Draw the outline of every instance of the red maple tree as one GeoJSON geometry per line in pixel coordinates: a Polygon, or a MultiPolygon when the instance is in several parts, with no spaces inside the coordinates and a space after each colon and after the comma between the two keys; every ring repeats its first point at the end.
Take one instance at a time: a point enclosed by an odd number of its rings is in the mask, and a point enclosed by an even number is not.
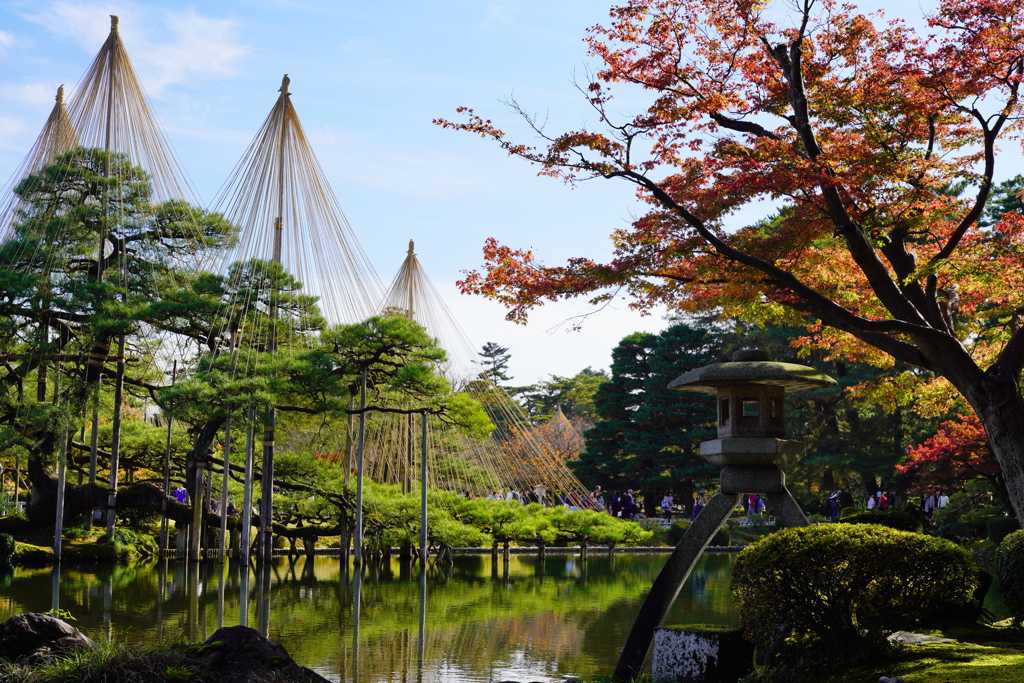
{"type": "Polygon", "coordinates": [[[1024,358],[1024,255],[1024,219],[1013,213],[989,230],[978,227],[997,169],[997,146],[1020,145],[1024,62],[1024,0],[942,0],[923,31],[828,0],[798,0],[795,5],[757,0],[631,0],[611,9],[609,24],[589,29],[588,48],[604,65],[582,90],[600,116],[601,128],[551,135],[527,117],[545,144],[533,148],[510,140],[495,124],[463,108],[464,120],[437,123],[492,138],[512,154],[541,165],[542,172],[571,182],[592,176],[631,182],[651,209],[629,228],[612,233],[615,257],[605,264],[578,257],[561,266],[541,265],[532,254],[487,240],[484,272],[468,272],[462,290],[503,301],[517,321],[543,301],[588,294],[600,299],[612,287],[626,287],[640,310],[660,303],[677,310],[720,309],[727,314],[821,323],[810,338],[835,352],[885,362],[895,358],[944,376],[977,413],[1005,478],[1018,519],[1024,519],[1024,407],[1019,381],[1024,358]],[[613,90],[634,87],[650,93],[650,107],[631,118],[617,120],[610,106],[613,90]],[[743,225],[736,210],[763,200],[781,208],[773,218],[743,225]]]}
{"type": "Polygon", "coordinates": [[[900,472],[914,476],[921,487],[944,487],[947,491],[969,479],[984,478],[989,482],[998,498],[1009,507],[1009,499],[1000,469],[994,458],[983,427],[975,414],[961,414],[955,419],[943,422],[935,434],[924,442],[908,450],[906,462],[896,468],[900,472]]]}

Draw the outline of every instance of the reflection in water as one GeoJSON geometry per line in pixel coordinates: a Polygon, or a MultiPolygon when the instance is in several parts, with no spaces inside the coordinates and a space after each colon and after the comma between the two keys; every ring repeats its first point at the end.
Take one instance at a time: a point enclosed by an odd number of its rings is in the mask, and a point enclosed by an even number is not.
{"type": "MultiPolygon", "coordinates": [[[[280,559],[258,565],[172,562],[106,568],[16,569],[13,577],[0,583],[0,620],[25,611],[45,611],[57,603],[77,618],[75,625],[92,637],[130,643],[148,643],[206,639],[218,625],[249,624],[250,596],[254,596],[258,629],[286,647],[296,660],[333,680],[368,682],[417,682],[551,681],[570,676],[587,678],[610,673],[644,595],[664,561],[664,555],[618,555],[613,563],[601,552],[586,560],[552,554],[542,563],[538,557],[516,555],[498,562],[487,555],[454,558],[454,563],[412,571],[393,560],[365,564],[360,571],[334,558],[280,559]]],[[[714,554],[702,558],[666,623],[736,623],[728,584],[733,556],[714,554]]]]}

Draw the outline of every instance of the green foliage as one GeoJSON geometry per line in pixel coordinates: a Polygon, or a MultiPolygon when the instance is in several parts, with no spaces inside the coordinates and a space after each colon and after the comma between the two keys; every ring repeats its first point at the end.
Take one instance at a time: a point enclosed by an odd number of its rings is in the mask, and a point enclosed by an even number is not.
{"type": "Polygon", "coordinates": [[[689,521],[676,521],[670,525],[667,531],[666,541],[673,546],[678,545],[679,541],[681,540],[691,524],[689,521]]]}
{"type": "Polygon", "coordinates": [[[549,380],[541,381],[535,386],[522,391],[522,402],[530,419],[535,423],[547,422],[559,407],[568,419],[580,419],[591,421],[595,420],[595,393],[601,385],[609,380],[608,375],[602,370],[588,367],[571,377],[552,375],[549,380]]]}
{"type": "Polygon", "coordinates": [[[993,189],[985,208],[985,212],[979,222],[979,226],[985,228],[993,228],[1006,213],[1013,212],[1020,214],[1024,208],[1020,195],[1021,191],[1024,190],[1024,176],[1019,175],[1002,182],[993,189]]]}
{"type": "Polygon", "coordinates": [[[540,513],[547,517],[560,536],[567,538],[573,543],[581,545],[600,544],[605,545],[638,544],[650,538],[654,533],[644,529],[637,523],[614,517],[603,511],[591,510],[570,510],[564,506],[541,509],[540,513]]]}
{"type": "Polygon", "coordinates": [[[1006,605],[1012,613],[1015,623],[1019,626],[1024,620],[1024,530],[1018,530],[1006,536],[1000,544],[995,557],[995,569],[1000,590],[1003,595],[1006,605]]]}
{"type": "Polygon", "coordinates": [[[92,534],[92,532],[83,528],[71,527],[65,527],[62,531],[63,537],[70,540],[81,540],[89,538],[92,534]]]}
{"type": "Polygon", "coordinates": [[[69,610],[58,608],[54,609],[51,609],[43,613],[68,622],[77,620],[69,610]]]}
{"type": "Polygon", "coordinates": [[[888,651],[887,634],[909,627],[946,606],[968,604],[976,584],[976,565],[967,551],[946,540],[869,524],[822,524],[809,527],[782,530],[752,544],[740,554],[733,571],[732,587],[743,624],[748,635],[779,661],[801,659],[819,664],[855,661],[888,651]]]}
{"type": "Polygon", "coordinates": [[[900,530],[918,533],[922,532],[926,523],[926,518],[920,509],[911,505],[894,507],[881,511],[855,510],[851,512],[844,510],[840,517],[839,522],[845,524],[874,524],[900,530]]]}
{"type": "Polygon", "coordinates": [[[111,545],[119,559],[125,559],[155,556],[158,552],[158,546],[153,536],[128,529],[116,528],[112,537],[108,534],[104,534],[98,539],[98,543],[105,543],[111,545]]]}
{"type": "Polygon", "coordinates": [[[585,433],[586,449],[570,466],[580,480],[601,484],[607,490],[626,487],[639,488],[653,500],[660,492],[673,490],[680,481],[689,478],[715,475],[717,471],[699,457],[699,442],[715,437],[715,402],[706,397],[667,389],[667,384],[686,371],[716,361],[720,343],[713,332],[678,323],[659,334],[635,333],[622,339],[612,353],[611,380],[598,387],[594,400],[596,416],[593,428],[585,433]]]}
{"type": "Polygon", "coordinates": [[[7,566],[11,564],[14,556],[16,546],[14,538],[10,534],[4,533],[0,533],[0,566],[7,566]]]}

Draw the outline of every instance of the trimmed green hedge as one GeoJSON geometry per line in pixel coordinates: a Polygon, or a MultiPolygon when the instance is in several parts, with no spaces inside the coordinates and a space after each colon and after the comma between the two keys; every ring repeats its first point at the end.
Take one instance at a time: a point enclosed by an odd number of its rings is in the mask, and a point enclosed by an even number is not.
{"type": "Polygon", "coordinates": [[[1003,540],[995,554],[995,570],[1000,590],[1003,595],[1006,606],[1010,610],[1016,624],[1020,625],[1024,619],[1024,530],[1018,530],[1006,536],[1003,540]]]}
{"type": "Polygon", "coordinates": [[[740,553],[733,571],[732,587],[744,629],[765,651],[769,663],[793,661],[834,665],[839,662],[853,662],[888,651],[887,634],[910,627],[921,619],[954,606],[970,605],[978,571],[969,552],[947,540],[870,524],[824,524],[783,530],[756,542],[740,553]]]}
{"type": "Polygon", "coordinates": [[[905,531],[920,533],[925,527],[926,519],[922,511],[914,506],[900,506],[881,511],[870,511],[847,508],[841,512],[839,522],[854,524],[874,524],[905,531]]]}
{"type": "MultiPolygon", "coordinates": [[[[666,535],[666,541],[673,546],[677,545],[692,523],[684,520],[673,523],[668,529],[666,535]]],[[[732,534],[730,529],[730,525],[724,525],[715,535],[710,542],[709,546],[731,546],[732,542],[732,534]]]]}

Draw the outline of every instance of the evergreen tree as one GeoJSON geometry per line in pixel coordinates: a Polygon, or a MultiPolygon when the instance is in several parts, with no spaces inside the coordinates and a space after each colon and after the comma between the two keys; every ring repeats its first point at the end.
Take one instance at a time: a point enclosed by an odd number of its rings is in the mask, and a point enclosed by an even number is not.
{"type": "Polygon", "coordinates": [[[589,483],[600,484],[607,489],[630,488],[642,490],[649,509],[659,503],[661,494],[667,491],[687,493],[691,479],[716,475],[716,470],[699,458],[699,443],[715,437],[715,403],[703,397],[667,389],[669,382],[691,369],[717,361],[718,334],[679,323],[659,334],[635,333],[624,338],[613,352],[612,378],[598,389],[594,400],[596,416],[594,428],[585,433],[587,449],[572,465],[576,476],[589,483]]]}
{"type": "Polygon", "coordinates": [[[524,393],[523,403],[531,420],[537,423],[545,422],[551,418],[559,407],[567,419],[571,421],[581,420],[592,423],[595,419],[594,400],[595,394],[599,387],[610,379],[605,371],[588,367],[571,377],[551,375],[549,380],[542,381],[524,393]]]}
{"type": "Polygon", "coordinates": [[[481,379],[489,379],[495,383],[512,381],[512,377],[508,375],[508,365],[510,358],[508,347],[503,347],[493,342],[486,342],[478,355],[483,359],[480,361],[484,368],[480,374],[481,379]]]}
{"type": "Polygon", "coordinates": [[[1024,189],[1024,176],[1018,175],[1013,178],[1005,181],[995,187],[988,201],[983,215],[979,222],[980,227],[989,228],[997,224],[1004,214],[1010,212],[1024,213],[1024,203],[1021,199],[1021,193],[1024,189]]]}

